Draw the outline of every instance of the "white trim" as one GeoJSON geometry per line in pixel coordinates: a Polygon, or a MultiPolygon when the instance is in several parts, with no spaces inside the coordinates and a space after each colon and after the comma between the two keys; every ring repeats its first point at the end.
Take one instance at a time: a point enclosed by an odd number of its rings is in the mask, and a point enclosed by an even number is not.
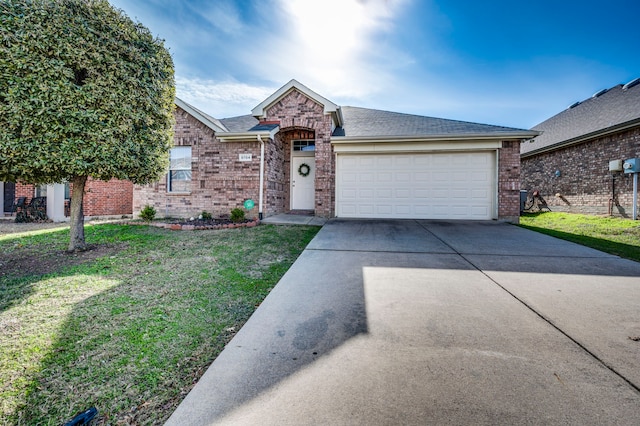
{"type": "Polygon", "coordinates": [[[191,115],[199,121],[217,133],[220,132],[229,132],[220,121],[212,117],[210,117],[205,114],[189,104],[176,97],[175,100],[175,104],[182,109],[191,115]]]}
{"type": "Polygon", "coordinates": [[[331,141],[332,145],[360,143],[387,143],[399,141],[416,143],[420,142],[447,141],[477,142],[491,140],[507,141],[512,140],[523,140],[530,139],[539,134],[540,132],[526,131],[520,132],[499,132],[472,134],[449,134],[416,136],[364,136],[360,137],[332,136],[331,141]]]}
{"type": "Polygon", "coordinates": [[[401,141],[390,143],[354,143],[334,145],[334,152],[337,153],[399,153],[422,152],[445,151],[464,151],[495,150],[501,148],[502,141],[491,140],[493,141],[461,141],[457,142],[447,141],[427,141],[411,143],[401,141]]]}
{"type": "Polygon", "coordinates": [[[258,137],[269,139],[275,139],[275,134],[280,130],[279,127],[275,127],[275,128],[269,131],[262,131],[244,132],[230,133],[230,132],[218,134],[216,136],[220,141],[224,143],[229,142],[256,142],[258,137]]]}

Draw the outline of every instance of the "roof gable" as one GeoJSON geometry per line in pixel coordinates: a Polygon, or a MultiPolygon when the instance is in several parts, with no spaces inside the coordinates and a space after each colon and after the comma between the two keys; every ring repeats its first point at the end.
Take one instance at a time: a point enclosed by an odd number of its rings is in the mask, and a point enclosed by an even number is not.
{"type": "Polygon", "coordinates": [[[640,125],[640,79],[636,79],[625,85],[617,85],[607,90],[602,90],[582,102],[577,102],[558,114],[533,127],[532,130],[542,131],[542,134],[521,146],[521,154],[526,156],[555,149],[630,127],[640,125]]]}
{"type": "Polygon", "coordinates": [[[228,132],[229,130],[218,120],[199,110],[193,106],[176,97],[175,100],[175,104],[182,109],[191,115],[199,121],[208,127],[216,132],[228,132]]]}
{"type": "Polygon", "coordinates": [[[342,124],[342,114],[338,105],[323,97],[310,89],[296,80],[293,79],[279,89],[258,105],[252,109],[252,115],[259,119],[264,118],[268,109],[287,95],[292,91],[296,90],[303,94],[317,103],[323,106],[325,114],[330,114],[334,117],[337,126],[342,124]]]}

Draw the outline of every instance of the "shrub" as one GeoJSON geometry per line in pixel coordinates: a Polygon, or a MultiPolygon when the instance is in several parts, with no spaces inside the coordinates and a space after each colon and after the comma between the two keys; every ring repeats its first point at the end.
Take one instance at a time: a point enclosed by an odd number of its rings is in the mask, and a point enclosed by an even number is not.
{"type": "Polygon", "coordinates": [[[242,222],[245,220],[245,211],[239,208],[235,208],[231,210],[231,214],[230,218],[233,223],[242,222]]]}
{"type": "Polygon", "coordinates": [[[146,221],[151,221],[155,218],[156,212],[155,208],[149,205],[147,205],[141,210],[140,214],[140,218],[146,221]]]}
{"type": "Polygon", "coordinates": [[[205,220],[209,220],[213,218],[212,214],[206,211],[202,211],[201,215],[201,219],[205,220]]]}

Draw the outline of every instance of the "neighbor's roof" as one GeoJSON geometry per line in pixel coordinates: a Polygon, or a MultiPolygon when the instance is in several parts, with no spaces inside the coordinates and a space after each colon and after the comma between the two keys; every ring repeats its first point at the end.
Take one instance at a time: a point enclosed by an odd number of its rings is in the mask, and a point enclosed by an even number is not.
{"type": "Polygon", "coordinates": [[[634,126],[640,125],[640,79],[635,79],[625,85],[619,85],[596,93],[591,97],[581,102],[577,102],[558,114],[533,127],[532,130],[537,130],[543,133],[530,142],[526,142],[521,145],[521,154],[526,157],[584,141],[601,135],[618,131],[634,126]]]}
{"type": "Polygon", "coordinates": [[[431,137],[444,136],[502,136],[510,138],[532,138],[537,132],[521,129],[454,120],[407,114],[356,107],[341,107],[344,120],[344,125],[335,129],[332,136],[353,139],[378,137],[385,138],[431,137]]]}

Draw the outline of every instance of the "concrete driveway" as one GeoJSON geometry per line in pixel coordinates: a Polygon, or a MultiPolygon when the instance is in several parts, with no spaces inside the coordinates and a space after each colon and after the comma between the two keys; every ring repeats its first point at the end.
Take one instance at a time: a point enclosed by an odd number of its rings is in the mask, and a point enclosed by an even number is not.
{"type": "Polygon", "coordinates": [[[276,425],[575,424],[638,424],[640,417],[640,340],[640,281],[640,264],[506,224],[493,222],[334,220],[328,222],[170,418],[167,425],[247,424],[276,425]]]}

